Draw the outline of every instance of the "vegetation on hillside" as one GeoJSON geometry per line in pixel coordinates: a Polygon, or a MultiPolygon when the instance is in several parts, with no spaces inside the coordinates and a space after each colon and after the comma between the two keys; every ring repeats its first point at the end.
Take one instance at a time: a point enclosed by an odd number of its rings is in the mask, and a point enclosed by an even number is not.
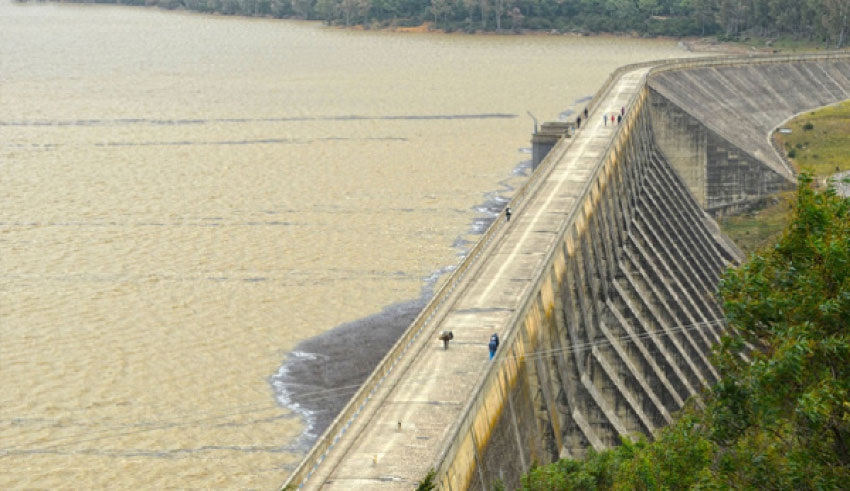
{"type": "Polygon", "coordinates": [[[830,106],[804,114],[790,121],[784,128],[791,133],[778,132],[775,137],[799,170],[807,172],[814,176],[823,178],[839,172],[850,170],[850,161],[847,157],[847,150],[850,146],[850,127],[847,123],[850,118],[850,100],[837,105],[830,106]]]}
{"type": "MultiPolygon", "coordinates": [[[[818,181],[825,181],[837,173],[850,170],[850,159],[846,158],[846,151],[850,146],[850,126],[846,125],[850,117],[850,100],[840,104],[823,108],[803,114],[786,123],[783,127],[791,133],[777,132],[774,136],[780,147],[784,148],[797,173],[806,172],[818,181]]],[[[774,242],[789,221],[789,211],[794,198],[793,193],[783,193],[764,201],[761,206],[742,214],[722,217],[719,222],[724,232],[747,254],[774,242]]]]}
{"type": "Polygon", "coordinates": [[[418,26],[428,23],[439,29],[468,31],[539,30],[563,32],[621,32],[652,36],[695,36],[718,35],[723,39],[738,39],[751,36],[801,39],[831,47],[843,47],[847,42],[850,7],[850,0],[80,0],[135,5],[156,5],[164,8],[233,15],[312,19],[348,26],[361,25],[365,27],[418,26]]]}
{"type": "Polygon", "coordinates": [[[745,254],[750,254],[774,242],[788,223],[794,197],[794,192],[787,192],[778,194],[764,200],[757,206],[743,213],[724,216],[718,220],[722,230],[745,254]]]}
{"type": "Polygon", "coordinates": [[[839,197],[832,188],[819,192],[812,187],[812,179],[803,174],[793,206],[792,220],[775,245],[751,256],[748,262],[726,274],[720,288],[731,333],[718,348],[715,360],[723,379],[704,394],[705,408],[688,407],[674,424],[662,430],[653,443],[643,439],[624,441],[622,446],[606,452],[591,452],[585,461],[566,460],[533,469],[523,480],[523,490],[578,489],[591,490],[636,489],[838,489],[846,487],[850,474],[850,257],[850,199],[839,197]]]}

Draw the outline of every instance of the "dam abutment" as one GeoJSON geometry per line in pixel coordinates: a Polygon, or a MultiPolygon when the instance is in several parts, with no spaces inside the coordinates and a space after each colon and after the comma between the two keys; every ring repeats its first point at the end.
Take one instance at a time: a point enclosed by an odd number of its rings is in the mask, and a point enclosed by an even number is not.
{"type": "Polygon", "coordinates": [[[372,382],[321,439],[322,454],[311,453],[290,481],[314,489],[407,489],[432,468],[440,490],[491,489],[497,481],[514,488],[533,463],[544,464],[563,457],[583,458],[589,448],[600,450],[619,444],[623,436],[651,435],[670,422],[690,397],[699,403],[701,391],[719,378],[709,354],[726,329],[716,290],[724,270],[742,259],[741,252],[722,235],[709,212],[726,213],[794,183],[793,174],[768,141],[768,133],[791,115],[850,97],[850,54],[829,54],[812,56],[693,59],[625,67],[616,71],[589,105],[591,123],[602,113],[627,108],[622,122],[614,127],[588,125],[557,142],[535,171],[527,192],[510,203],[515,213],[509,224],[499,221],[476,248],[480,257],[463,262],[456,290],[426,311],[430,318],[414,325],[422,335],[403,337],[409,347],[378,374],[392,383],[372,382]],[[479,359],[481,345],[491,332],[498,332],[503,340],[493,361],[479,359]],[[442,329],[454,330],[455,347],[437,352],[430,338],[442,329]],[[819,85],[825,94],[785,94],[797,85],[803,92],[819,85]],[[829,73],[829,90],[822,80],[805,81],[803,77],[829,73]],[[728,116],[743,107],[746,115],[728,116]],[[729,99],[738,91],[743,99],[729,99]]]}
{"type": "Polygon", "coordinates": [[[504,342],[511,349],[501,352],[479,389],[483,407],[465,412],[469,420],[459,426],[455,450],[474,447],[473,462],[467,462],[460,451],[446,456],[439,471],[442,489],[489,489],[495,479],[515,487],[530,462],[546,463],[564,457],[582,458],[589,447],[599,450],[619,444],[623,435],[651,434],[672,420],[672,414],[706,385],[718,379],[707,357],[723,326],[722,314],[712,294],[721,269],[737,258],[736,251],[726,249],[705,224],[707,217],[686,189],[673,190],[684,185],[658,154],[653,141],[648,90],[644,88],[630,101],[629,112],[570,217],[535,283],[541,285],[517,316],[514,329],[504,342]],[[522,414],[536,424],[521,424],[522,414]]]}
{"type": "MultiPolygon", "coordinates": [[[[581,458],[589,447],[601,449],[619,444],[620,435],[651,434],[672,420],[672,414],[720,377],[709,361],[711,349],[720,339],[725,323],[714,291],[724,269],[742,257],[722,236],[708,214],[720,215],[745,208],[777,192],[794,188],[794,180],[777,152],[765,158],[765,148],[748,149],[711,128],[719,121],[703,122],[654,88],[650,81],[636,98],[615,145],[578,209],[594,211],[576,217],[550,265],[553,277],[541,281],[559,294],[553,315],[543,316],[533,304],[525,322],[517,323],[527,334],[521,338],[538,340],[523,351],[533,354],[532,370],[522,371],[532,378],[521,391],[507,390],[504,397],[516,406],[518,397],[525,393],[535,410],[537,434],[524,440],[536,440],[532,448],[558,447],[557,457],[581,458]],[[528,387],[538,387],[536,395],[528,392],[528,387]]],[[[775,81],[783,80],[788,102],[773,100],[791,114],[838,101],[796,96],[787,78],[814,72],[783,67],[795,63],[794,59],[785,59],[770,70],[775,81]]],[[[845,56],[826,55],[824,72],[850,74],[845,56]]],[[[504,443],[486,451],[494,454],[491,460],[505,462],[524,452],[523,448],[506,449],[504,443]]],[[[771,117],[757,126],[767,142],[770,130],[787,118],[771,117]]],[[[849,83],[832,85],[830,95],[847,99],[849,83]]],[[[752,91],[743,93],[750,102],[728,101],[729,105],[758,107],[752,91]]],[[[505,476],[506,466],[501,466],[498,477],[515,486],[520,475],[505,476]]],[[[494,438],[505,441],[503,423],[493,429],[494,438]]],[[[485,483],[472,479],[467,489],[488,489],[485,483]]],[[[450,478],[442,482],[445,489],[459,489],[450,478]]],[[[741,81],[727,70],[720,70],[729,79],[741,81]]],[[[819,81],[797,82],[804,88],[819,81]]],[[[750,125],[752,113],[740,122],[750,125]]],[[[774,97],[782,92],[767,88],[774,97]]],[[[661,73],[677,71],[664,66],[661,73]]]]}

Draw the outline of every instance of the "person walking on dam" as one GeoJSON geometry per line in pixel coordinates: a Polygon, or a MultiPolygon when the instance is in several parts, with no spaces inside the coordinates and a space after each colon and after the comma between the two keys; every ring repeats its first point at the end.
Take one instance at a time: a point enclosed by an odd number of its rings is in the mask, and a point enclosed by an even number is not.
{"type": "Polygon", "coordinates": [[[510,207],[506,207],[505,214],[507,223],[508,221],[509,223],[512,213],[510,207]]]}
{"type": "Polygon", "coordinates": [[[488,346],[489,350],[489,359],[492,360],[496,352],[499,345],[499,338],[497,333],[493,333],[490,338],[488,346]]]}

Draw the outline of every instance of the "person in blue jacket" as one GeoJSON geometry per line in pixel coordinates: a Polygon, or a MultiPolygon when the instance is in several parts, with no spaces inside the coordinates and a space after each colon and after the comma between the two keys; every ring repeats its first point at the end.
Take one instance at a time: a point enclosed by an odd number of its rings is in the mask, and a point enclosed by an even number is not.
{"type": "Polygon", "coordinates": [[[492,360],[495,354],[499,344],[499,338],[498,336],[495,332],[491,337],[488,346],[489,348],[490,360],[492,360]]]}

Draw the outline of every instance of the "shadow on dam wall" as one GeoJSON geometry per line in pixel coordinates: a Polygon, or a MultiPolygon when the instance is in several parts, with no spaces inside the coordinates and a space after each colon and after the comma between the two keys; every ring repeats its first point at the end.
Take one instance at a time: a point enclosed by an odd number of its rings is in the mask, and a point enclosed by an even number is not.
{"type": "Polygon", "coordinates": [[[670,422],[685,402],[719,380],[709,355],[725,330],[725,318],[714,292],[725,268],[743,258],[706,213],[721,214],[745,208],[781,189],[794,188],[795,174],[786,160],[772,147],[769,135],[772,130],[799,113],[850,98],[850,57],[849,53],[820,59],[699,61],[655,69],[637,100],[643,105],[613,148],[614,170],[599,173],[577,225],[567,231],[531,296],[537,300],[529,303],[506,342],[511,350],[480,389],[470,407],[469,423],[451,442],[438,471],[443,489],[490,489],[497,481],[515,487],[532,462],[547,463],[565,457],[582,458],[590,447],[599,450],[618,445],[622,436],[653,433],[670,422]],[[466,438],[475,443],[467,453],[460,450],[466,438]],[[544,351],[549,356],[526,356],[544,351]]]}
{"type": "Polygon", "coordinates": [[[850,59],[845,57],[826,60],[799,60],[784,63],[765,60],[747,64],[703,66],[672,70],[661,70],[650,77],[647,85],[652,92],[653,108],[652,112],[654,137],[660,151],[684,180],[697,201],[706,211],[716,216],[739,211],[778,191],[795,188],[795,171],[784,156],[784,149],[775,149],[770,134],[775,128],[800,113],[850,98],[850,59]]]}
{"type": "MultiPolygon", "coordinates": [[[[432,468],[440,490],[492,489],[499,481],[511,490],[534,463],[545,464],[564,457],[581,458],[591,449],[602,450],[619,444],[623,436],[652,435],[671,421],[689,398],[699,399],[702,390],[720,379],[709,357],[725,331],[725,319],[715,290],[726,267],[742,259],[740,251],[721,232],[711,216],[748,207],[777,189],[793,187],[794,173],[768,140],[768,133],[795,114],[847,98],[850,93],[850,53],[818,56],[738,57],[647,63],[617,69],[590,105],[592,113],[627,107],[622,123],[601,139],[593,129],[559,141],[531,179],[553,193],[528,198],[545,222],[529,221],[535,228],[508,229],[504,232],[531,230],[540,241],[512,262],[495,239],[485,273],[468,280],[470,286],[450,294],[469,303],[448,308],[444,318],[462,328],[479,322],[463,308],[482,305],[510,311],[499,328],[503,336],[496,357],[465,390],[461,402],[442,408],[452,417],[448,427],[426,442],[391,425],[367,425],[370,419],[356,419],[371,395],[365,389],[351,400],[288,480],[314,489],[329,484],[338,488],[386,485],[383,465],[393,464],[399,490],[432,468]],[[394,460],[363,466],[358,444],[374,444],[395,455],[419,450],[417,462],[394,460]],[[409,446],[385,447],[396,440],[409,446]],[[499,284],[493,292],[483,284],[499,284]]],[[[384,369],[371,374],[364,386],[374,390],[406,352],[400,347],[384,369]]],[[[384,396],[372,398],[371,415],[392,413],[392,404],[382,413],[384,396]]],[[[426,377],[407,386],[409,390],[434,381],[426,377]]],[[[425,327],[403,333],[412,340],[425,327]]],[[[424,411],[421,418],[426,423],[435,411],[424,411]]],[[[458,270],[474,271],[466,260],[458,270]]]]}

